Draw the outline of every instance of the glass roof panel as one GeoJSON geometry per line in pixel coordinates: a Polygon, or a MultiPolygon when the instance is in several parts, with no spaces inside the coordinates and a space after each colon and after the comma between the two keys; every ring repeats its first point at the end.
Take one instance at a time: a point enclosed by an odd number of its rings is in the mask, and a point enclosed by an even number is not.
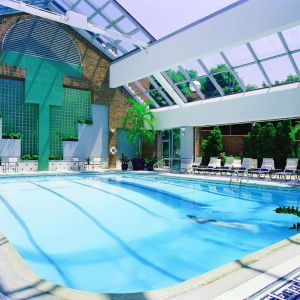
{"type": "Polygon", "coordinates": [[[188,102],[192,102],[194,101],[201,100],[201,99],[193,87],[190,83],[191,82],[186,82],[184,83],[178,84],[177,86],[181,92],[186,98],[188,102]]]}
{"type": "Polygon", "coordinates": [[[178,67],[176,68],[167,70],[166,73],[173,83],[178,83],[184,81],[188,80],[187,79],[184,75],[179,69],[178,67]]]}
{"type": "Polygon", "coordinates": [[[209,71],[209,72],[213,74],[221,71],[224,71],[224,65],[227,70],[226,64],[224,60],[219,53],[218,53],[202,59],[203,62],[209,71]]]}
{"type": "Polygon", "coordinates": [[[240,45],[242,46],[235,47],[224,51],[224,53],[232,66],[237,66],[253,62],[254,60],[253,56],[252,55],[246,45],[240,45]]]}
{"type": "Polygon", "coordinates": [[[101,13],[104,13],[112,21],[117,19],[123,15],[122,12],[111,3],[108,4],[108,5],[104,7],[105,8],[101,10],[101,13]]]}
{"type": "Polygon", "coordinates": [[[121,42],[117,45],[119,45],[123,48],[128,52],[129,52],[133,50],[138,49],[136,47],[130,44],[123,42],[121,42]]]}
{"type": "Polygon", "coordinates": [[[120,28],[124,33],[128,33],[134,30],[135,28],[136,30],[136,25],[128,19],[126,18],[124,18],[118,22],[117,23],[118,28],[120,28]]]}
{"type": "Polygon", "coordinates": [[[237,74],[244,84],[247,92],[248,91],[249,91],[257,89],[264,87],[266,87],[266,80],[264,77],[257,64],[253,64],[245,66],[235,69],[235,70],[237,74]]]}
{"type": "Polygon", "coordinates": [[[108,22],[102,17],[98,14],[97,15],[90,19],[90,22],[100,27],[107,27],[109,24],[109,22],[108,22]]]}
{"type": "Polygon", "coordinates": [[[203,1],[195,0],[175,1],[149,0],[143,0],[141,6],[140,1],[124,0],[115,0],[121,5],[143,26],[157,39],[159,39],[176,31],[194,22],[220,10],[229,5],[240,2],[238,0],[215,0],[203,1]]]}
{"type": "Polygon", "coordinates": [[[222,89],[225,95],[233,94],[242,92],[242,89],[236,79],[230,71],[225,71],[227,72],[224,72],[213,75],[215,79],[219,85],[222,89]]]}
{"type": "Polygon", "coordinates": [[[262,62],[262,65],[264,68],[273,85],[278,85],[293,82],[298,80],[298,77],[297,77],[292,65],[287,55],[282,57],[272,59],[262,62]]]}
{"type": "Polygon", "coordinates": [[[187,72],[190,77],[190,78],[194,78],[199,77],[205,75],[206,75],[206,73],[197,61],[193,60],[195,61],[191,61],[184,64],[182,66],[186,72],[187,72]]]}
{"type": "Polygon", "coordinates": [[[271,35],[252,42],[250,43],[255,53],[259,59],[262,59],[278,55],[279,54],[285,53],[285,50],[277,34],[273,34],[271,35]]]}
{"type": "Polygon", "coordinates": [[[156,80],[155,76],[152,75],[150,76],[153,81],[155,81],[156,84],[160,87],[161,87],[161,85],[157,79],[156,80]]]}
{"type": "Polygon", "coordinates": [[[137,81],[142,85],[145,90],[147,90],[154,89],[153,85],[152,85],[148,79],[149,78],[144,78],[137,81]]]}
{"type": "Polygon", "coordinates": [[[140,101],[144,102],[150,99],[149,98],[146,94],[138,94],[140,95],[135,95],[135,97],[137,97],[140,101]]]}
{"type": "Polygon", "coordinates": [[[127,87],[131,90],[133,94],[140,95],[138,94],[143,94],[143,91],[134,83],[131,83],[127,84],[127,87]]]}
{"type": "Polygon", "coordinates": [[[299,26],[293,27],[287,30],[282,32],[283,35],[288,46],[289,50],[293,51],[294,50],[300,49],[300,24],[299,26]]]}
{"type": "Polygon", "coordinates": [[[300,52],[296,52],[298,53],[293,53],[292,56],[297,66],[299,71],[300,71],[300,52]]]}
{"type": "MultiPolygon", "coordinates": [[[[216,88],[211,81],[208,76],[202,76],[204,77],[197,78],[197,80],[200,84],[201,91],[205,96],[207,98],[211,98],[220,96],[220,95],[216,88]]],[[[199,88],[199,85],[198,86],[199,88]]]]}
{"type": "MultiPolygon", "coordinates": [[[[108,0],[85,0],[85,1],[89,2],[94,6],[96,7],[94,8],[99,8],[105,4],[106,3],[110,1],[108,0]]],[[[83,1],[84,1],[84,0],[80,0],[83,1]]]]}
{"type": "Polygon", "coordinates": [[[169,105],[168,104],[167,102],[158,90],[153,90],[149,92],[150,95],[160,107],[164,107],[169,105]]]}
{"type": "Polygon", "coordinates": [[[163,89],[161,89],[164,93],[169,99],[172,103],[174,106],[176,104],[172,97],[168,94],[166,90],[162,88],[163,89]]]}
{"type": "Polygon", "coordinates": [[[76,7],[76,11],[77,10],[81,13],[82,13],[88,17],[94,13],[95,11],[88,3],[82,0],[81,0],[76,7]]]}

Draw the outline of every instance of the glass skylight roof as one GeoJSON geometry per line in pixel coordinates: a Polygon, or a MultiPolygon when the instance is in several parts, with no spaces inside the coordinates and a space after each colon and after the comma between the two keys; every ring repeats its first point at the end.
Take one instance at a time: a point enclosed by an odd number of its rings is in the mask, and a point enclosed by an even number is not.
{"type": "MultiPolygon", "coordinates": [[[[125,85],[124,88],[141,103],[149,99],[152,103],[151,108],[156,108],[177,105],[169,94],[179,97],[176,102],[181,101],[185,103],[250,91],[300,81],[300,26],[296,26],[270,35],[209,56],[188,61],[161,73],[167,81],[163,83],[156,79],[153,75],[125,85]]],[[[95,25],[132,36],[140,40],[150,43],[190,24],[211,14],[225,10],[241,3],[244,0],[214,0],[206,1],[192,0],[180,1],[173,1],[171,6],[169,1],[153,0],[144,0],[142,6],[140,1],[134,0],[49,0],[23,1],[61,13],[71,10],[87,15],[89,21],[95,25]]],[[[136,46],[74,28],[81,34],[113,60],[123,56],[137,49],[136,46]]],[[[0,14],[12,13],[11,9],[0,6],[0,14]]]]}

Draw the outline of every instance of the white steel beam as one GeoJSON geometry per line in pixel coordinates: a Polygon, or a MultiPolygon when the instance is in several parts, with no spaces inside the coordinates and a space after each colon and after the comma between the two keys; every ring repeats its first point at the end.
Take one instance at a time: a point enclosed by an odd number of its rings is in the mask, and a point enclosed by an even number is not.
{"type": "Polygon", "coordinates": [[[224,125],[242,123],[247,123],[257,121],[264,121],[281,119],[300,118],[300,104],[299,106],[300,92],[299,83],[292,84],[281,86],[234,95],[227,96],[216,99],[211,99],[189,103],[180,108],[176,107],[172,109],[166,110],[161,109],[155,110],[156,116],[156,125],[158,130],[163,130],[187,126],[197,126],[201,127],[206,126],[224,125]]]}
{"type": "Polygon", "coordinates": [[[181,31],[167,38],[150,45],[146,52],[137,52],[130,55],[111,64],[110,69],[110,87],[114,88],[129,82],[133,82],[137,80],[182,64],[188,60],[200,58],[225,50],[285,29],[300,24],[299,12],[300,10],[300,0],[242,0],[229,9],[225,9],[221,13],[202,19],[181,31]]]}
{"type": "Polygon", "coordinates": [[[184,106],[184,103],[180,96],[177,94],[173,88],[166,79],[161,73],[156,73],[152,75],[157,79],[157,80],[160,84],[166,91],[174,101],[177,105],[181,107],[184,106]]]}
{"type": "Polygon", "coordinates": [[[104,28],[99,27],[93,24],[88,22],[87,16],[71,11],[67,11],[66,15],[62,14],[59,14],[46,10],[27,4],[17,0],[0,0],[0,5],[1,5],[20,11],[54,21],[85,30],[110,38],[114,40],[120,40],[126,43],[135,45],[142,49],[145,49],[149,46],[146,42],[135,39],[135,38],[122,33],[104,28]]]}

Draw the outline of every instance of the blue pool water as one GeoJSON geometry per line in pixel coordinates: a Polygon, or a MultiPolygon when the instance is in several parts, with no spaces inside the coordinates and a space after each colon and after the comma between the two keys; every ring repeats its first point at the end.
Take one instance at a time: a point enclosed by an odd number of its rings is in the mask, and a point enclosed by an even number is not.
{"type": "Polygon", "coordinates": [[[240,186],[191,180],[185,180],[152,175],[106,174],[102,175],[49,176],[4,178],[0,179],[0,231],[4,233],[33,271],[41,277],[67,287],[86,290],[115,293],[151,290],[174,285],[237,259],[259,249],[274,243],[294,234],[288,227],[297,220],[295,216],[277,215],[273,211],[276,207],[282,205],[299,205],[300,191],[240,186]]]}

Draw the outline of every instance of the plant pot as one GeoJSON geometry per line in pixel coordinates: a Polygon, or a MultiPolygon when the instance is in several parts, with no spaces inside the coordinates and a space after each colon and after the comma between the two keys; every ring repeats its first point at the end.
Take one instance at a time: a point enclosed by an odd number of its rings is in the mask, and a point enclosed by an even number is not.
{"type": "Polygon", "coordinates": [[[149,171],[153,171],[154,169],[154,164],[152,163],[147,163],[146,165],[146,169],[149,171]]]}
{"type": "Polygon", "coordinates": [[[122,170],[125,171],[128,169],[128,163],[122,163],[121,166],[122,170]]]}
{"type": "Polygon", "coordinates": [[[133,158],[132,160],[132,164],[133,170],[144,170],[145,164],[144,159],[133,158]]]}

